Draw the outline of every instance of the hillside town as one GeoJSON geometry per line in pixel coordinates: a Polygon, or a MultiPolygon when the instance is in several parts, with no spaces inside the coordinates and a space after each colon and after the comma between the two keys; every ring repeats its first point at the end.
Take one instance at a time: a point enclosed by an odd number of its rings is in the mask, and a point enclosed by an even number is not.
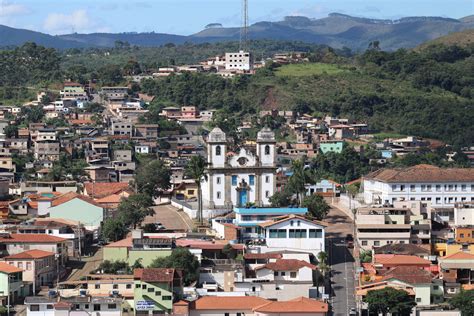
{"type": "MultiPolygon", "coordinates": [[[[468,148],[458,153],[440,141],[405,135],[379,135],[365,121],[273,109],[261,110],[256,118],[238,120],[234,131],[211,110],[192,105],[162,107],[159,113],[149,108],[155,96],[135,92],[132,86],[102,86],[65,81],[59,92],[42,91],[33,102],[0,108],[1,155],[0,194],[0,300],[10,313],[29,316],[80,315],[157,315],[368,315],[369,306],[383,297],[400,301],[398,315],[461,315],[460,311],[449,304],[450,299],[474,287],[474,169],[469,167],[474,159],[468,148]],[[440,148],[448,148],[441,159],[452,166],[445,167],[424,163],[405,166],[394,163],[417,154],[433,153],[440,148]],[[356,171],[353,164],[336,166],[345,155],[365,163],[363,170],[356,171]],[[462,168],[455,164],[460,154],[467,158],[462,168]],[[158,123],[149,123],[150,116],[157,116],[158,123]]],[[[225,62],[235,54],[228,53],[222,67],[232,73],[251,71],[247,62],[239,60],[231,67],[225,62]]],[[[286,62],[299,54],[282,54],[276,57],[286,62]]]]}

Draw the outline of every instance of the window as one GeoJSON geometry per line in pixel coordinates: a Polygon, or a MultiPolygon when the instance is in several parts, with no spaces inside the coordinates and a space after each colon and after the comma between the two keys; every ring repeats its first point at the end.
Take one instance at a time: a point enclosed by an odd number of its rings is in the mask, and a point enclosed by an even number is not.
{"type": "Polygon", "coordinates": [[[270,155],[270,147],[271,146],[267,145],[265,147],[265,155],[270,155]]]}
{"type": "Polygon", "coordinates": [[[265,176],[265,183],[270,183],[270,176],[265,176]]]}
{"type": "Polygon", "coordinates": [[[255,183],[255,177],[254,175],[250,175],[249,178],[249,185],[254,185],[255,183]]]}
{"type": "Polygon", "coordinates": [[[31,270],[32,267],[31,262],[27,262],[26,265],[26,270],[29,270],[27,271],[31,270]]]}
{"type": "Polygon", "coordinates": [[[140,288],[142,286],[140,284],[136,284],[136,288],[140,288]]]}
{"type": "Polygon", "coordinates": [[[215,155],[217,156],[221,156],[221,146],[216,146],[215,151],[215,155]]]}
{"type": "Polygon", "coordinates": [[[433,290],[438,290],[439,288],[439,286],[438,285],[434,285],[433,288],[433,290]]]}
{"type": "Polygon", "coordinates": [[[221,184],[221,177],[216,177],[216,182],[217,184],[221,184]]]}
{"type": "Polygon", "coordinates": [[[464,184],[462,186],[461,184],[461,189],[462,191],[466,191],[467,186],[464,184]]]}
{"type": "Polygon", "coordinates": [[[100,284],[95,284],[95,289],[100,289],[100,284]]]}
{"type": "Polygon", "coordinates": [[[269,236],[271,238],[287,238],[287,234],[285,229],[270,229],[269,236]]]}
{"type": "Polygon", "coordinates": [[[164,296],[163,295],[162,300],[168,301],[172,300],[172,297],[170,296],[164,296]]]}
{"type": "Polygon", "coordinates": [[[309,232],[309,238],[322,238],[322,229],[310,229],[309,232]]]}
{"type": "Polygon", "coordinates": [[[40,309],[39,310],[39,305],[35,305],[37,304],[33,305],[30,305],[30,311],[39,311],[40,309]]]}
{"type": "Polygon", "coordinates": [[[117,305],[115,304],[108,304],[108,308],[109,310],[114,309],[118,308],[117,307],[117,305]]]}
{"type": "Polygon", "coordinates": [[[242,221],[251,221],[252,220],[252,216],[248,215],[243,215],[242,217],[242,221]]]}
{"type": "Polygon", "coordinates": [[[113,289],[118,289],[119,285],[118,287],[118,284],[113,284],[113,289]]]}
{"type": "Polygon", "coordinates": [[[364,240],[361,242],[362,246],[367,246],[368,244],[369,243],[365,240],[364,240]]]}
{"type": "Polygon", "coordinates": [[[154,289],[151,287],[147,289],[147,292],[152,293],[154,292],[154,289]]]}
{"type": "Polygon", "coordinates": [[[416,302],[418,303],[421,302],[421,298],[416,298],[416,302]]]}
{"type": "Polygon", "coordinates": [[[380,241],[374,241],[374,246],[379,246],[380,245],[380,241]]]}
{"type": "Polygon", "coordinates": [[[276,271],[274,271],[274,276],[278,276],[278,272],[276,271]]]}
{"type": "Polygon", "coordinates": [[[142,286],[142,289],[146,289],[147,287],[146,283],[145,285],[144,283],[142,286]]]}
{"type": "Polygon", "coordinates": [[[155,294],[155,296],[161,296],[161,291],[156,291],[155,294]]]}
{"type": "Polygon", "coordinates": [[[217,199],[221,199],[221,192],[219,191],[217,191],[217,199]]]}
{"type": "Polygon", "coordinates": [[[269,191],[265,191],[265,197],[268,198],[270,197],[270,192],[269,191]]]}
{"type": "Polygon", "coordinates": [[[410,185],[410,191],[415,191],[415,185],[410,185]]]}
{"type": "Polygon", "coordinates": [[[93,310],[96,311],[100,311],[101,309],[101,305],[99,304],[94,304],[93,306],[93,310]]]}
{"type": "Polygon", "coordinates": [[[46,308],[49,309],[53,309],[54,308],[52,304],[47,304],[46,308]]]}
{"type": "Polygon", "coordinates": [[[289,232],[289,238],[306,238],[307,232],[306,234],[306,229],[290,229],[289,232]]]}
{"type": "Polygon", "coordinates": [[[290,278],[296,278],[297,276],[297,272],[290,272],[290,278]]]}
{"type": "Polygon", "coordinates": [[[292,219],[290,222],[290,226],[293,226],[294,225],[294,221],[292,219]]]}
{"type": "Polygon", "coordinates": [[[132,288],[132,284],[126,284],[126,289],[131,289],[132,288]]]}
{"type": "Polygon", "coordinates": [[[224,316],[229,316],[229,313],[224,313],[224,316]]]}
{"type": "Polygon", "coordinates": [[[23,263],[22,262],[18,262],[18,268],[22,269],[23,267],[23,263]]]}
{"type": "Polygon", "coordinates": [[[232,175],[231,182],[233,186],[236,186],[237,184],[237,177],[236,175],[232,175]]]}

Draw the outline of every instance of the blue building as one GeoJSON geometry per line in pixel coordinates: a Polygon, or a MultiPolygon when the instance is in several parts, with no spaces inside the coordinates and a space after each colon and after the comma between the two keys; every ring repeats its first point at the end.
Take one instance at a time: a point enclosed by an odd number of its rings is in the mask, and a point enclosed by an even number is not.
{"type": "Polygon", "coordinates": [[[304,216],[308,210],[307,208],[286,207],[284,208],[234,208],[235,217],[234,224],[240,228],[241,232],[241,238],[245,240],[254,239],[263,239],[264,237],[263,231],[259,225],[276,217],[290,215],[299,215],[304,216]]]}

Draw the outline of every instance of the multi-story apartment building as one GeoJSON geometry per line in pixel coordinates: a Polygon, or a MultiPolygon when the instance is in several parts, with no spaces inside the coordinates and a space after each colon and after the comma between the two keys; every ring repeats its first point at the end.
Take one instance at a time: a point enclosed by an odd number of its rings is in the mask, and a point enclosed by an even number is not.
{"type": "Polygon", "coordinates": [[[40,160],[46,160],[55,161],[59,159],[60,149],[60,143],[56,141],[37,141],[35,142],[34,151],[34,155],[35,159],[40,160]]]}
{"type": "Polygon", "coordinates": [[[159,132],[159,125],[157,124],[136,124],[135,127],[135,137],[139,137],[149,139],[154,139],[158,138],[159,132]]]}
{"type": "Polygon", "coordinates": [[[116,119],[111,121],[111,131],[112,135],[126,135],[130,137],[133,135],[133,125],[130,121],[122,120],[118,120],[116,119]]]}
{"type": "Polygon", "coordinates": [[[357,239],[358,243],[363,249],[370,250],[374,247],[378,247],[394,243],[409,244],[418,244],[423,247],[430,247],[431,235],[431,215],[429,207],[418,201],[411,202],[395,202],[394,207],[365,207],[357,209],[356,217],[357,239]]]}
{"type": "Polygon", "coordinates": [[[225,69],[227,70],[242,71],[249,71],[253,69],[253,57],[251,53],[242,51],[231,53],[226,53],[225,56],[225,69]]]}
{"type": "Polygon", "coordinates": [[[374,172],[363,178],[364,196],[364,200],[366,204],[372,204],[387,205],[392,204],[396,201],[424,201],[431,202],[432,208],[439,208],[452,207],[459,202],[469,202],[474,201],[474,169],[470,168],[441,168],[429,165],[418,165],[413,167],[401,169],[382,169],[374,172]]]}

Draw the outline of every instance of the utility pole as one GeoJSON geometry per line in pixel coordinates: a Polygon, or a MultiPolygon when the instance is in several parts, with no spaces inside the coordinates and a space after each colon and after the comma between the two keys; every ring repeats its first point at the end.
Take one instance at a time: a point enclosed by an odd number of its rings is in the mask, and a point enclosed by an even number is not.
{"type": "Polygon", "coordinates": [[[249,26],[248,7],[248,0],[242,0],[242,21],[240,33],[240,37],[239,50],[242,51],[248,51],[248,30],[249,26]]]}
{"type": "Polygon", "coordinates": [[[79,258],[81,262],[81,251],[82,253],[81,238],[82,231],[81,227],[81,223],[79,220],[78,225],[79,243],[78,248],[79,246],[79,258]]]}

